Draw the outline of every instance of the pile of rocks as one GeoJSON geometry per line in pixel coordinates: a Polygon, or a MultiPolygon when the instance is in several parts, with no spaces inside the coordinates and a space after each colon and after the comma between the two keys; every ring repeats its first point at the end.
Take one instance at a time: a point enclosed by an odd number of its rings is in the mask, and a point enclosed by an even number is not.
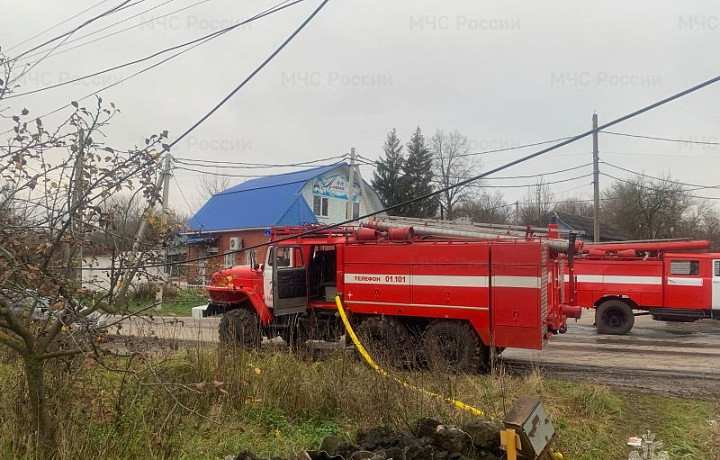
{"type": "MultiPolygon", "coordinates": [[[[359,433],[354,443],[339,436],[327,436],[317,450],[299,452],[290,460],[469,460],[498,460],[505,456],[500,447],[500,436],[501,424],[495,421],[484,419],[473,419],[459,427],[443,424],[435,419],[423,418],[416,422],[411,433],[396,432],[386,427],[378,427],[359,433]]],[[[238,456],[227,456],[224,460],[259,460],[251,451],[243,450],[238,456]]],[[[277,457],[267,460],[282,460],[277,457]]]]}

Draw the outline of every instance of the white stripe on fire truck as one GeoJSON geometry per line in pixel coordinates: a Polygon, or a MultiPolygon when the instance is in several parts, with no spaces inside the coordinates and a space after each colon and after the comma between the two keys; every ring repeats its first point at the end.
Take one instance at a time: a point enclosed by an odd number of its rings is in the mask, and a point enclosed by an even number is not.
{"type": "MultiPolygon", "coordinates": [[[[624,284],[662,285],[662,277],[646,276],[612,275],[577,275],[577,282],[592,283],[624,284]]],[[[565,275],[565,282],[569,282],[569,275],[565,275]]]]}
{"type": "MultiPolygon", "coordinates": [[[[487,288],[489,285],[489,276],[483,276],[429,275],[412,275],[378,274],[345,273],[344,278],[346,284],[402,285],[425,286],[456,287],[470,287],[487,288]]],[[[537,289],[541,287],[541,278],[528,276],[507,276],[495,275],[493,278],[493,286],[501,287],[522,288],[532,288],[537,289]]]]}
{"type": "Polygon", "coordinates": [[[493,286],[498,287],[527,288],[539,289],[541,286],[541,277],[523,276],[503,276],[497,275],[493,277],[493,286]]]}
{"type": "Polygon", "coordinates": [[[668,284],[672,285],[683,286],[703,286],[703,279],[699,278],[688,278],[668,277],[668,284]]]}
{"type": "Polygon", "coordinates": [[[375,305],[397,307],[409,307],[432,308],[443,308],[460,309],[471,310],[488,311],[490,307],[482,307],[464,306],[456,305],[434,304],[403,303],[380,302],[364,301],[354,301],[346,300],[344,303],[350,307],[354,305],[375,305]]]}
{"type": "Polygon", "coordinates": [[[349,273],[345,273],[344,280],[346,284],[398,285],[431,286],[460,287],[488,287],[488,276],[464,276],[442,275],[411,275],[389,274],[349,273]]]}

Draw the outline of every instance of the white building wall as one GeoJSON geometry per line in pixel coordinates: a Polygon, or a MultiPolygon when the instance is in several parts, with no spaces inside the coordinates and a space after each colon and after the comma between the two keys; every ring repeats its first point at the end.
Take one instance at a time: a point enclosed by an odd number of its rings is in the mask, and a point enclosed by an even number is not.
{"type": "MultiPolygon", "coordinates": [[[[101,256],[95,257],[91,264],[84,262],[82,274],[82,283],[84,288],[100,291],[107,291],[110,287],[110,267],[112,263],[110,256],[101,256]]],[[[138,273],[133,279],[131,283],[135,285],[146,282],[161,282],[165,279],[162,267],[150,267],[145,269],[145,273],[138,273]]]]}
{"type": "MultiPolygon", "coordinates": [[[[325,224],[337,223],[346,220],[347,195],[348,173],[350,169],[346,166],[340,166],[308,182],[301,192],[311,210],[313,210],[314,196],[328,199],[328,216],[315,215],[319,222],[325,224]]],[[[353,191],[353,202],[360,203],[360,215],[378,211],[382,209],[382,205],[376,195],[366,183],[365,189],[368,194],[369,209],[367,209],[361,193],[361,187],[355,175],[353,191]]]]}

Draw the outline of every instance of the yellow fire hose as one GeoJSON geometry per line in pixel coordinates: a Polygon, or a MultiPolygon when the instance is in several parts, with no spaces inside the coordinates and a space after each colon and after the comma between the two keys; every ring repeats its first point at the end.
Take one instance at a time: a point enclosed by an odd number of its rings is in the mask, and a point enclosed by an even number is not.
{"type": "MultiPolygon", "coordinates": [[[[346,331],[350,337],[355,347],[367,363],[377,372],[384,377],[388,377],[404,387],[409,388],[424,395],[443,400],[452,404],[458,408],[469,412],[476,416],[496,419],[483,411],[460,401],[416,386],[392,376],[375,362],[359,340],[352,327],[344,310],[340,296],[338,294],[335,298],[336,305],[346,331]]],[[[512,440],[508,445],[513,451],[513,455],[520,446],[515,444],[515,433],[511,429],[512,433],[512,440]]],[[[559,452],[551,452],[551,456],[556,459],[564,459],[563,455],[559,452]]]]}
{"type": "Polygon", "coordinates": [[[432,392],[408,383],[395,377],[391,376],[377,364],[373,360],[365,349],[352,328],[350,324],[341,302],[340,296],[336,296],[335,299],[337,308],[346,330],[358,351],[368,364],[376,371],[385,377],[389,377],[404,387],[409,388],[422,394],[435,398],[444,400],[463,410],[468,411],[477,416],[484,417],[489,416],[483,411],[453,398],[446,397],[440,394],[432,392]]]}

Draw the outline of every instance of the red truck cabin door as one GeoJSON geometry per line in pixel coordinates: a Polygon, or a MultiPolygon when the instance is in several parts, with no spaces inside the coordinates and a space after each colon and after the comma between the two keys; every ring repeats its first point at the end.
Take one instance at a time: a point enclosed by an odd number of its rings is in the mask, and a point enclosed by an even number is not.
{"type": "Polygon", "coordinates": [[[695,310],[708,308],[711,287],[708,286],[711,276],[710,269],[707,258],[703,259],[697,255],[690,254],[674,255],[665,259],[665,307],[671,308],[695,310]]]}
{"type": "Polygon", "coordinates": [[[304,311],[307,307],[307,268],[301,247],[297,246],[276,246],[268,263],[272,263],[271,267],[272,271],[273,310],[275,316],[298,313],[304,311]]]}
{"type": "Polygon", "coordinates": [[[720,259],[714,259],[712,262],[713,266],[712,267],[713,272],[712,279],[712,301],[711,306],[713,310],[720,310],[720,259]]]}

